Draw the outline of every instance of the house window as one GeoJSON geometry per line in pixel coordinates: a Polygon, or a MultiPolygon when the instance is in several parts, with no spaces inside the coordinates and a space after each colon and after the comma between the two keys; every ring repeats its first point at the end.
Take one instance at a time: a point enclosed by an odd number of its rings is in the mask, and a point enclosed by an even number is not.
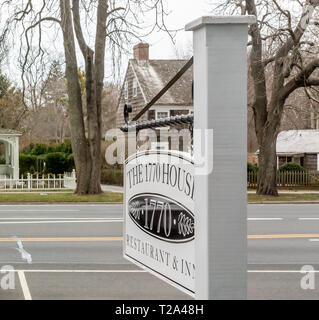
{"type": "Polygon", "coordinates": [[[293,162],[300,165],[300,157],[293,157],[293,162]]]}
{"type": "MultiPolygon", "coordinates": [[[[156,111],[156,120],[164,119],[169,117],[169,111],[156,111]]],[[[164,126],[166,127],[159,127],[155,129],[162,130],[168,130],[169,128],[169,126],[164,126]]]]}
{"type": "Polygon", "coordinates": [[[157,120],[160,119],[168,118],[169,116],[169,112],[165,111],[165,112],[163,111],[158,112],[156,114],[156,118],[157,120]]]}
{"type": "Polygon", "coordinates": [[[128,99],[128,83],[126,80],[124,87],[124,93],[125,99],[128,99]]]}
{"type": "Polygon", "coordinates": [[[133,81],[133,97],[136,97],[137,95],[137,81],[135,78],[133,81]]]}

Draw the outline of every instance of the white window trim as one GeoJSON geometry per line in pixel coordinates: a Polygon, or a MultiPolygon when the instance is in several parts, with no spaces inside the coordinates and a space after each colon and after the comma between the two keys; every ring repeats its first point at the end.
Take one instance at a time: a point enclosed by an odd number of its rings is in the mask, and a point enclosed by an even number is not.
{"type": "MultiPolygon", "coordinates": [[[[150,108],[150,111],[155,111],[155,120],[158,120],[158,113],[161,112],[166,112],[168,113],[168,117],[170,117],[170,111],[173,111],[188,110],[190,115],[192,111],[193,113],[194,111],[194,107],[192,106],[157,106],[150,108]]],[[[159,127],[158,130],[167,130],[171,127],[159,127]]]]}
{"type": "Polygon", "coordinates": [[[147,100],[142,87],[137,76],[136,72],[134,68],[134,65],[130,62],[129,61],[130,67],[131,67],[134,74],[136,80],[137,80],[139,88],[140,88],[140,91],[143,97],[145,103],[147,103],[147,100]]]}
{"type": "Polygon", "coordinates": [[[194,107],[192,106],[156,106],[151,108],[150,107],[150,111],[155,111],[155,119],[157,119],[157,112],[168,112],[168,116],[170,116],[170,111],[173,111],[188,110],[190,115],[193,111],[194,113],[194,107]]]}
{"type": "Polygon", "coordinates": [[[133,80],[133,87],[132,89],[133,97],[137,97],[137,89],[138,85],[137,80],[135,77],[133,80]]]}
{"type": "MultiPolygon", "coordinates": [[[[169,112],[170,111],[159,110],[155,110],[155,120],[159,120],[164,118],[159,118],[158,115],[158,113],[165,112],[167,113],[167,118],[170,117],[169,112]]],[[[156,128],[158,130],[169,130],[170,127],[168,126],[164,127],[160,127],[156,128]]]]}
{"type": "Polygon", "coordinates": [[[171,116],[170,115],[169,111],[157,110],[156,110],[155,114],[155,118],[156,120],[163,119],[163,118],[159,118],[158,114],[161,113],[166,113],[167,115],[168,116],[164,118],[167,118],[171,116]]]}

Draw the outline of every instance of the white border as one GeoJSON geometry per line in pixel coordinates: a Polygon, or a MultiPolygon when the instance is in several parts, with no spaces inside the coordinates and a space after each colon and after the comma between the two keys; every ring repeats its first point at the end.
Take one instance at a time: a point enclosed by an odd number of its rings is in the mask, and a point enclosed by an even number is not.
{"type": "Polygon", "coordinates": [[[187,157],[182,153],[178,152],[174,152],[165,150],[166,151],[157,150],[159,151],[145,151],[139,152],[134,155],[132,155],[128,158],[126,160],[124,164],[124,186],[123,209],[123,257],[132,263],[153,275],[186,294],[194,298],[196,293],[189,290],[157,272],[140,263],[134,259],[126,255],[126,203],[127,199],[125,189],[126,191],[126,168],[128,163],[132,160],[138,156],[143,155],[145,156],[156,153],[157,154],[162,154],[181,158],[185,161],[192,163],[191,157],[187,157]]]}

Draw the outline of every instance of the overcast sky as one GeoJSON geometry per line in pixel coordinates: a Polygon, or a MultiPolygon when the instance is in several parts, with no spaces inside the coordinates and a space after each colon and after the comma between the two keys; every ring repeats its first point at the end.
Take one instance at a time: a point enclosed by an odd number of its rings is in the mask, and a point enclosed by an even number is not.
{"type": "MultiPolygon", "coordinates": [[[[174,30],[183,29],[187,23],[200,17],[201,16],[211,14],[211,7],[209,4],[209,0],[167,0],[167,2],[170,14],[167,18],[167,24],[169,28],[174,30]]],[[[150,45],[150,59],[164,59],[175,58],[175,54],[171,40],[168,35],[162,32],[156,32],[145,39],[150,45]]],[[[185,51],[192,42],[192,32],[179,31],[176,37],[176,45],[185,51]]]]}
{"type": "MultiPolygon", "coordinates": [[[[162,31],[156,31],[142,40],[150,44],[150,59],[167,59],[182,58],[181,55],[185,54],[189,54],[192,46],[192,32],[185,32],[184,28],[186,24],[204,15],[212,14],[212,5],[208,4],[213,0],[165,0],[167,5],[165,10],[170,13],[166,18],[166,25],[168,29],[175,30],[183,29],[176,34],[175,41],[180,55],[176,57],[176,51],[171,39],[168,34],[162,31]]],[[[6,63],[2,64],[2,70],[10,76],[10,78],[16,82],[16,84],[21,85],[21,73],[17,66],[17,62],[19,54],[19,42],[15,42],[15,44],[11,51],[6,63]]],[[[52,54],[51,58],[63,60],[63,53],[62,38],[55,38],[56,32],[47,28],[47,42],[52,54]]],[[[132,58],[132,51],[131,54],[125,57],[121,66],[122,76],[126,69],[128,59],[132,58]]],[[[151,25],[154,21],[154,11],[145,17],[145,22],[151,25]]],[[[112,81],[110,69],[106,69],[105,81],[112,81]]],[[[83,59],[79,53],[79,66],[83,68],[83,59]]],[[[37,43],[36,38],[33,43],[37,43]]],[[[96,30],[94,26],[93,33],[96,30]]],[[[108,60],[106,64],[110,63],[108,60]]]]}
{"type": "MultiPolygon", "coordinates": [[[[167,7],[166,7],[169,14],[166,18],[166,24],[168,29],[173,30],[182,30],[177,32],[174,39],[175,45],[173,44],[172,40],[168,34],[162,31],[154,32],[150,35],[142,40],[150,44],[150,59],[169,59],[184,58],[184,54],[188,55],[192,47],[192,32],[188,32],[184,31],[185,25],[194,20],[202,16],[212,14],[212,0],[166,0],[167,7]]],[[[133,52],[130,53],[132,54],[123,59],[122,76],[126,69],[128,59],[132,58],[133,52]]],[[[153,12],[149,18],[150,23],[152,22],[153,12]]],[[[110,79],[106,73],[106,81],[110,79]]]]}

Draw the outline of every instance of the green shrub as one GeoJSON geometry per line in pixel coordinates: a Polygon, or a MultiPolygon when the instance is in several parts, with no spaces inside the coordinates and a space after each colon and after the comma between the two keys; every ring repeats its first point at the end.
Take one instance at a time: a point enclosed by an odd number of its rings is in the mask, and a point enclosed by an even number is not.
{"type": "Polygon", "coordinates": [[[22,151],[22,154],[31,154],[34,147],[34,143],[30,143],[29,146],[25,147],[22,151]]]}
{"type": "Polygon", "coordinates": [[[24,149],[20,155],[20,170],[21,174],[32,173],[34,172],[43,173],[61,174],[65,172],[71,172],[75,167],[74,162],[74,158],[72,154],[71,140],[67,140],[63,143],[56,144],[52,142],[48,143],[32,143],[24,149]]]}
{"type": "Polygon", "coordinates": [[[65,142],[56,144],[57,143],[52,142],[48,143],[35,143],[37,144],[32,143],[23,150],[22,153],[25,154],[40,155],[59,152],[68,154],[72,154],[72,150],[71,141],[69,140],[65,140],[65,142]]]}
{"type": "Polygon", "coordinates": [[[71,171],[74,167],[74,161],[73,156],[71,157],[70,155],[60,152],[56,152],[54,153],[50,153],[45,156],[44,160],[46,164],[45,169],[45,173],[61,174],[67,171],[71,171]]]}
{"type": "Polygon", "coordinates": [[[56,151],[56,147],[54,143],[52,142],[50,142],[47,148],[47,153],[54,153],[56,151]]]}
{"type": "Polygon", "coordinates": [[[32,149],[31,154],[36,155],[40,155],[45,154],[47,153],[47,149],[48,147],[46,143],[36,143],[34,148],[32,149]]]}
{"type": "Polygon", "coordinates": [[[293,162],[289,162],[285,164],[279,168],[280,173],[281,172],[288,171],[307,171],[307,170],[298,164],[293,162]]]}
{"type": "Polygon", "coordinates": [[[115,169],[102,169],[101,174],[101,183],[104,184],[110,185],[123,186],[123,170],[115,169]]]}
{"type": "Polygon", "coordinates": [[[64,152],[68,154],[72,154],[73,153],[72,148],[71,140],[65,140],[65,148],[64,152]]]}
{"type": "Polygon", "coordinates": [[[34,171],[34,169],[37,168],[37,157],[33,155],[20,154],[19,158],[20,174],[24,174],[23,175],[31,171],[32,167],[34,171]]]}
{"type": "Polygon", "coordinates": [[[57,145],[55,151],[56,152],[61,152],[62,153],[63,152],[64,154],[65,148],[65,144],[63,143],[61,143],[57,145]]]}
{"type": "Polygon", "coordinates": [[[250,172],[258,172],[259,169],[257,165],[255,164],[247,164],[247,170],[248,174],[250,172]]]}

